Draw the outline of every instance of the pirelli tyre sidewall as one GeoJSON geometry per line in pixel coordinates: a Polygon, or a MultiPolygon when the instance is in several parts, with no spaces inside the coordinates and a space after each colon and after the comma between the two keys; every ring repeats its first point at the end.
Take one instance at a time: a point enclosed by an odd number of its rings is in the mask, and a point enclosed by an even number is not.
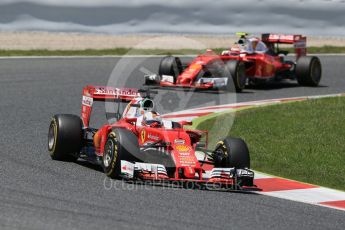
{"type": "Polygon", "coordinates": [[[114,128],[108,135],[107,140],[104,147],[104,151],[102,161],[102,166],[104,171],[106,175],[112,178],[119,178],[121,173],[121,160],[124,160],[132,162],[137,162],[141,160],[138,158],[139,152],[138,138],[130,131],[126,129],[122,128],[114,128]]]}
{"type": "Polygon", "coordinates": [[[247,146],[245,142],[240,138],[236,138],[228,137],[223,140],[219,141],[216,145],[215,151],[217,155],[215,163],[215,167],[222,167],[226,168],[230,167],[241,168],[250,168],[250,160],[249,151],[247,146]]]}
{"type": "Polygon", "coordinates": [[[77,160],[82,146],[82,122],[79,116],[68,114],[60,114],[52,117],[48,133],[48,150],[52,159],[55,160],[69,161],[73,161],[77,160]]]}
{"type": "Polygon", "coordinates": [[[303,86],[318,86],[321,79],[322,74],[322,70],[321,63],[318,57],[314,56],[303,56],[298,59],[296,66],[295,72],[298,83],[303,86]]]}
{"type": "Polygon", "coordinates": [[[226,87],[228,91],[232,89],[232,84],[234,84],[236,92],[241,92],[245,87],[246,81],[245,66],[243,62],[236,60],[232,60],[225,63],[225,72],[228,76],[228,83],[227,87],[226,87]]]}

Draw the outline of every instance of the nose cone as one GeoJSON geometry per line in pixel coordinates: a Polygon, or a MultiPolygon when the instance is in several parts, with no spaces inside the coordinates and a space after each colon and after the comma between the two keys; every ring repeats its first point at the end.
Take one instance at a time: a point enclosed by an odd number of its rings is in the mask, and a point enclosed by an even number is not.
{"type": "Polygon", "coordinates": [[[189,85],[191,81],[191,79],[189,78],[183,78],[179,79],[178,83],[180,84],[189,85]]]}

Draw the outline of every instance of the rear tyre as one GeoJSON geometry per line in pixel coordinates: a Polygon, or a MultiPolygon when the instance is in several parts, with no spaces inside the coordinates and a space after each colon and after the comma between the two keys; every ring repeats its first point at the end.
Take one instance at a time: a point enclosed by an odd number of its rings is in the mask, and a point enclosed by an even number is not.
{"type": "Polygon", "coordinates": [[[54,160],[71,161],[75,161],[78,159],[79,155],[82,145],[82,134],[83,136],[82,127],[82,122],[79,116],[68,114],[61,114],[53,116],[49,127],[48,136],[48,150],[52,159],[54,160]]]}
{"type": "Polygon", "coordinates": [[[106,175],[112,178],[119,178],[121,173],[121,160],[141,162],[136,155],[139,154],[139,146],[137,137],[130,131],[122,128],[117,129],[113,129],[109,134],[105,145],[103,157],[102,162],[102,166],[106,175]]]}
{"type": "Polygon", "coordinates": [[[159,67],[159,76],[167,75],[169,76],[173,76],[173,83],[176,83],[177,78],[179,75],[183,70],[182,64],[180,58],[172,56],[165,56],[161,61],[159,67]]]}
{"type": "Polygon", "coordinates": [[[234,138],[228,137],[223,140],[218,142],[214,151],[213,154],[214,163],[215,167],[226,168],[232,167],[239,168],[250,168],[250,162],[249,151],[247,146],[245,142],[240,138],[234,138]]]}
{"type": "Polygon", "coordinates": [[[231,91],[232,87],[232,81],[234,85],[236,92],[241,92],[245,87],[246,81],[245,66],[243,62],[236,60],[232,60],[234,61],[229,61],[225,63],[225,71],[227,75],[228,73],[228,77],[227,88],[226,86],[227,91],[231,91]]]}
{"type": "Polygon", "coordinates": [[[303,86],[318,86],[321,79],[322,71],[321,63],[318,57],[312,56],[303,56],[298,59],[296,66],[296,70],[295,72],[298,83],[303,86]]]}

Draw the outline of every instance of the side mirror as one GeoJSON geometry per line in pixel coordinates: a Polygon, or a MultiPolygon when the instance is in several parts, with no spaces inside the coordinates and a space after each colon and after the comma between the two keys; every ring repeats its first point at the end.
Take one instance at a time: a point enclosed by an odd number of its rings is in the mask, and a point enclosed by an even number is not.
{"type": "Polygon", "coordinates": [[[182,126],[187,125],[191,125],[194,123],[191,121],[181,121],[179,122],[182,126]]]}
{"type": "Polygon", "coordinates": [[[136,123],[137,122],[137,118],[136,117],[130,118],[129,117],[125,117],[125,121],[129,123],[136,123]]]}

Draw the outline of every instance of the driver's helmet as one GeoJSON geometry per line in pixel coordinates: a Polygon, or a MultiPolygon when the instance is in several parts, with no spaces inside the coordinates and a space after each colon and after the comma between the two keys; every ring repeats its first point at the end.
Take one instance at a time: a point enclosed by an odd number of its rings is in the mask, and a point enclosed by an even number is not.
{"type": "Polygon", "coordinates": [[[154,107],[154,103],[151,99],[147,98],[144,98],[138,102],[139,106],[137,113],[138,113],[138,116],[145,114],[144,113],[152,111],[154,107]]]}
{"type": "Polygon", "coordinates": [[[157,127],[162,127],[163,122],[160,116],[157,112],[153,111],[149,112],[147,112],[143,115],[142,124],[144,126],[152,127],[159,128],[157,127]]]}
{"type": "Polygon", "coordinates": [[[241,45],[245,45],[246,41],[246,40],[245,36],[241,36],[241,37],[237,42],[237,44],[241,45]]]}
{"type": "Polygon", "coordinates": [[[260,40],[260,39],[256,37],[253,37],[247,40],[251,43],[251,45],[252,49],[255,50],[257,45],[258,45],[258,44],[260,40]]]}

